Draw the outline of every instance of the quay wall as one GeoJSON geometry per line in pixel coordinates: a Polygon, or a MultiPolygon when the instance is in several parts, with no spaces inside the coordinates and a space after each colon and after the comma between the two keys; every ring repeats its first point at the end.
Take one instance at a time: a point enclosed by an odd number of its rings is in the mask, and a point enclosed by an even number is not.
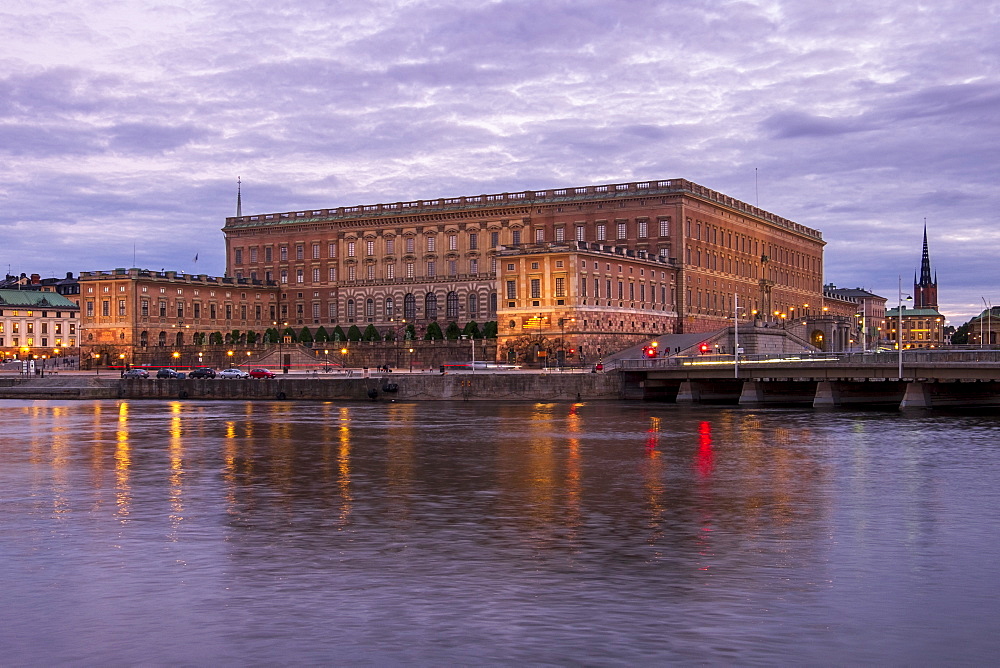
{"type": "Polygon", "coordinates": [[[446,374],[428,373],[424,374],[380,374],[369,377],[307,377],[294,375],[267,380],[175,379],[95,379],[91,377],[79,377],[67,382],[64,378],[33,380],[17,383],[0,382],[0,399],[122,399],[366,401],[555,401],[616,400],[621,398],[621,379],[618,373],[480,373],[446,374]]]}

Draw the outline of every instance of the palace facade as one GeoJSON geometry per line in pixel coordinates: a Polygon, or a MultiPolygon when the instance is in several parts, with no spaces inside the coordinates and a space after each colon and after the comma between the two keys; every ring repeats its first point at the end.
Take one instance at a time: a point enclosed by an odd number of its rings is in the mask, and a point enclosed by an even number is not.
{"type": "Polygon", "coordinates": [[[251,280],[186,274],[172,271],[160,272],[133,268],[120,270],[81,272],[78,279],[80,288],[81,361],[89,359],[100,365],[149,364],[191,366],[198,364],[197,348],[205,345],[213,335],[223,339],[217,343],[235,343],[230,340],[232,332],[239,331],[243,337],[248,332],[262,333],[276,324],[278,311],[278,287],[251,280]]]}
{"type": "Polygon", "coordinates": [[[384,332],[406,321],[421,335],[431,323],[497,321],[500,347],[524,357],[534,351],[567,355],[620,349],[655,334],[715,331],[731,324],[736,303],[740,320],[780,322],[781,314],[800,309],[796,315],[819,315],[822,303],[823,241],[820,232],[691,182],[674,179],[332,208],[233,217],[226,220],[227,274],[236,280],[278,284],[277,319],[299,327],[372,325],[384,332]]]}

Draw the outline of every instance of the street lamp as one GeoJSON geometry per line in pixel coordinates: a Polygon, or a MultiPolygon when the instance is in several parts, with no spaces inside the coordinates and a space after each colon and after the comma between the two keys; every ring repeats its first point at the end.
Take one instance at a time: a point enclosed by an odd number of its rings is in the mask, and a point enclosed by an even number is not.
{"type": "MultiPolygon", "coordinates": [[[[898,358],[898,379],[902,382],[903,374],[903,347],[902,336],[903,314],[903,300],[901,286],[901,274],[898,277],[898,321],[897,336],[898,358]]],[[[908,301],[912,300],[912,296],[907,296],[906,299],[908,301]]]]}
{"type": "Polygon", "coordinates": [[[229,359],[228,361],[229,367],[233,367],[233,361],[234,351],[232,350],[227,350],[227,355],[229,359]]]}
{"type": "Polygon", "coordinates": [[[413,356],[414,350],[411,346],[411,348],[409,348],[410,359],[409,364],[409,372],[412,373],[413,369],[413,356]]]}
{"type": "MultiPolygon", "coordinates": [[[[992,346],[992,331],[991,324],[992,306],[988,304],[984,297],[981,297],[986,308],[987,318],[987,329],[986,334],[990,336],[990,342],[992,346]]],[[[983,330],[983,319],[980,317],[981,333],[981,349],[983,346],[984,341],[983,330]]]]}
{"type": "Polygon", "coordinates": [[[100,365],[99,364],[100,354],[98,353],[93,353],[92,356],[93,357],[97,375],[99,376],[99,369],[100,365]]]}
{"type": "Polygon", "coordinates": [[[252,352],[248,350],[247,352],[246,350],[247,362],[247,369],[248,373],[250,371],[251,363],[251,358],[252,352]]]}
{"type": "Polygon", "coordinates": [[[340,351],[342,355],[342,368],[345,369],[347,368],[347,362],[348,348],[343,346],[340,351]]]}

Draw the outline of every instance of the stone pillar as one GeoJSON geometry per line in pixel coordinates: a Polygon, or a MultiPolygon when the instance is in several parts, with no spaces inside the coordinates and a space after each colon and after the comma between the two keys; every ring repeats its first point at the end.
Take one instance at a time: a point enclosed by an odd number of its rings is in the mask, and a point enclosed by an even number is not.
{"type": "Polygon", "coordinates": [[[840,406],[840,399],[839,392],[832,382],[828,381],[820,381],[817,385],[816,392],[813,403],[813,407],[822,406],[840,406]]]}
{"type": "Polygon", "coordinates": [[[681,384],[677,394],[676,403],[697,403],[698,399],[697,393],[691,381],[683,381],[681,384]]]}
{"type": "Polygon", "coordinates": [[[765,403],[765,390],[761,381],[748,381],[744,383],[739,401],[739,405],[760,405],[765,403]]]}
{"type": "Polygon", "coordinates": [[[904,396],[900,404],[900,408],[912,408],[917,407],[928,408],[932,407],[932,395],[928,383],[915,381],[907,383],[904,396]]]}

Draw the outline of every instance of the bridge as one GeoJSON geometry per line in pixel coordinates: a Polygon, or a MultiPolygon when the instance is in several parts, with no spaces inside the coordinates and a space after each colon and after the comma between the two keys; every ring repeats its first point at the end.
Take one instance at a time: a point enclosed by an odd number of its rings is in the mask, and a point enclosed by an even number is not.
{"type": "Polygon", "coordinates": [[[749,406],[855,406],[929,408],[1000,406],[1000,350],[921,350],[897,352],[829,354],[825,353],[802,353],[767,355],[715,355],[616,360],[616,369],[621,373],[624,398],[677,403],[735,404],[749,406]]]}

